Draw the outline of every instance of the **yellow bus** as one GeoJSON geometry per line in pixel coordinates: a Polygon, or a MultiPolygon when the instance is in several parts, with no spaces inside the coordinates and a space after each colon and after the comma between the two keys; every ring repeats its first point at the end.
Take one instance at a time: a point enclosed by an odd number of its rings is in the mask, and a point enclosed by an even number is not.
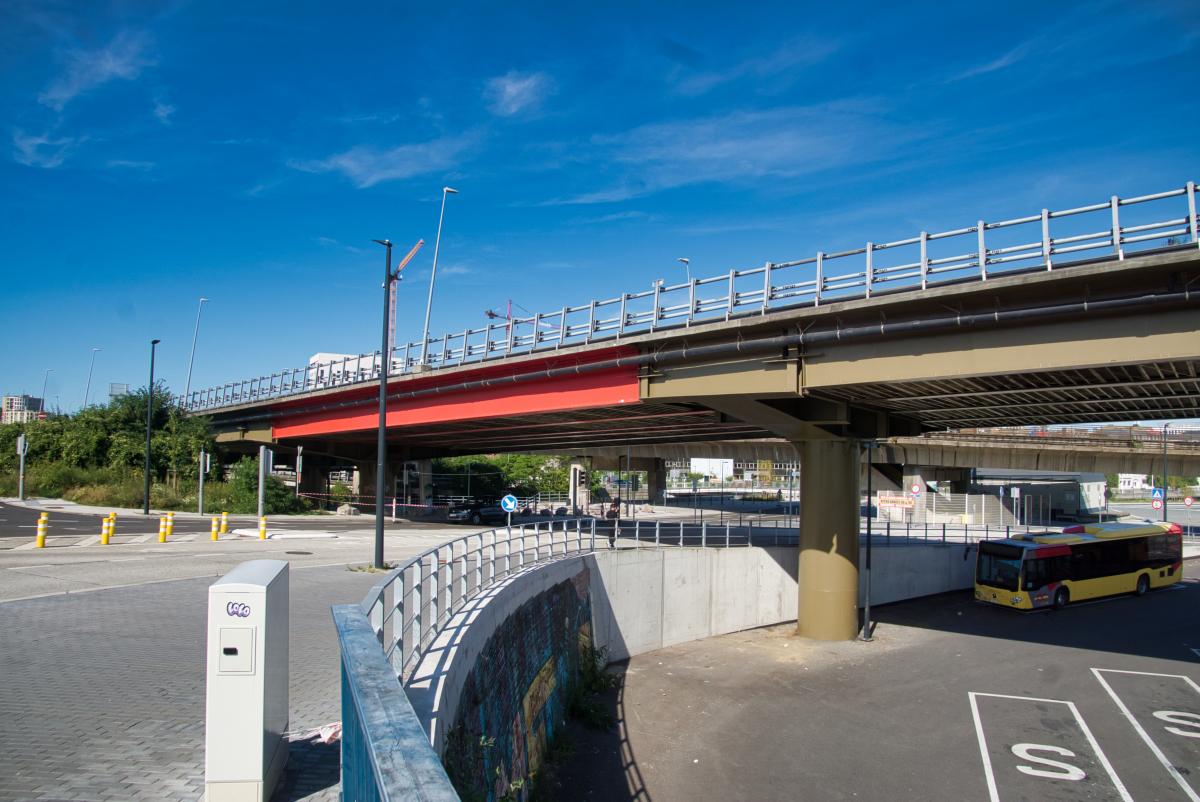
{"type": "Polygon", "coordinates": [[[979,544],[975,580],[975,598],[980,601],[1020,610],[1029,610],[1053,607],[1060,610],[1071,602],[1127,593],[1142,595],[1151,589],[1170,585],[1182,580],[1182,528],[1175,523],[1108,523],[1069,527],[1061,533],[1025,534],[997,541],[984,541],[979,544]]]}

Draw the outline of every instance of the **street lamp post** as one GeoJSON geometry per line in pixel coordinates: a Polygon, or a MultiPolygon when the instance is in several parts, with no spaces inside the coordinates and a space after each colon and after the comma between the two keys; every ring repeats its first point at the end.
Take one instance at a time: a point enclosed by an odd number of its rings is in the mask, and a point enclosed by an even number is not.
{"type": "Polygon", "coordinates": [[[44,378],[44,382],[42,396],[40,400],[40,406],[39,413],[45,414],[47,408],[46,397],[46,389],[48,381],[48,374],[54,370],[52,369],[46,369],[44,378]]]}
{"type": "Polygon", "coordinates": [[[210,300],[202,297],[199,302],[197,316],[191,353],[189,360],[189,367],[183,400],[186,405],[190,388],[190,382],[198,333],[198,329],[202,308],[202,304],[210,300]]]}
{"type": "Polygon", "coordinates": [[[457,194],[458,191],[444,186],[442,203],[434,255],[423,335],[420,364],[427,367],[427,351],[431,308],[440,242],[447,194],[457,194]]]}
{"type": "MultiPolygon", "coordinates": [[[[421,239],[393,272],[391,265],[392,242],[385,240],[372,240],[386,247],[385,273],[383,285],[383,323],[381,351],[377,453],[374,568],[381,570],[384,566],[384,523],[383,516],[386,450],[386,381],[390,371],[389,324],[390,291],[392,283],[400,280],[400,273],[424,243],[421,239]]],[[[297,464],[297,482],[299,482],[299,464],[297,464]]]]}
{"type": "Polygon", "coordinates": [[[685,268],[687,272],[688,281],[689,285],[691,283],[690,270],[690,260],[687,258],[679,258],[676,260],[685,263],[685,268]]]}
{"type": "Polygon", "coordinates": [[[1162,514],[1162,520],[1164,523],[1168,521],[1168,478],[1167,435],[1168,425],[1164,423],[1163,430],[1163,478],[1162,487],[1163,491],[1162,514]]]}
{"type": "Polygon", "coordinates": [[[153,400],[155,347],[162,340],[154,339],[151,343],[152,348],[151,355],[148,391],[148,407],[146,427],[145,456],[144,468],[145,472],[144,514],[149,515],[150,478],[151,433],[153,400]]]}
{"type": "Polygon", "coordinates": [[[85,397],[83,405],[83,408],[86,408],[88,404],[88,396],[90,392],[90,382],[92,375],[92,371],[94,364],[95,353],[102,349],[94,348],[92,352],[87,383],[85,390],[85,397]]]}

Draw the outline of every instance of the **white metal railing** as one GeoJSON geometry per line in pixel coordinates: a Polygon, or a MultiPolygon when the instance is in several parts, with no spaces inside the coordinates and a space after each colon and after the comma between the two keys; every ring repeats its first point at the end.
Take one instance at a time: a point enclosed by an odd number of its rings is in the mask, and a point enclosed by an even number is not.
{"type": "Polygon", "coordinates": [[[599,540],[600,548],[749,547],[754,535],[746,530],[736,531],[732,524],[717,526],[706,523],[651,521],[598,521],[594,519],[575,519],[499,528],[451,540],[426,551],[395,568],[370,590],[361,605],[397,677],[410,670],[457,610],[498,581],[537,564],[594,552],[599,540]]]}
{"type": "MultiPolygon", "coordinates": [[[[1200,247],[1194,181],[1182,188],[1133,198],[1112,197],[1103,203],[991,223],[980,220],[968,227],[857,248],[744,270],[731,269],[729,273],[584,304],[428,339],[426,362],[431,367],[445,367],[686,326],[690,324],[896,292],[923,290],[938,283],[988,279],[1009,272],[1036,269],[1053,270],[1064,256],[1083,255],[1090,251],[1111,251],[1111,258],[1124,259],[1128,253],[1149,248],[1154,241],[1185,240],[1200,247]]],[[[191,410],[207,410],[377,380],[384,361],[378,351],[327,363],[302,367],[190,393],[183,404],[191,410]]],[[[392,350],[387,357],[388,375],[410,374],[419,363],[423,343],[408,343],[392,350]]]]}

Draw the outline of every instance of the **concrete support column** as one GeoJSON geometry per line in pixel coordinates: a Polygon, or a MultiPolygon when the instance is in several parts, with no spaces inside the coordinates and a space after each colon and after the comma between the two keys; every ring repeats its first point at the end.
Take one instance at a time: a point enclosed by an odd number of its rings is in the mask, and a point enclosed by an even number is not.
{"type": "Polygon", "coordinates": [[[665,494],[667,485],[665,463],[662,458],[654,458],[652,468],[647,471],[647,480],[649,503],[653,505],[665,505],[665,494]]]}
{"type": "Polygon", "coordinates": [[[852,640],[858,632],[859,548],[860,494],[859,445],[846,441],[811,440],[794,443],[800,454],[801,471],[798,635],[825,641],[852,640]]]}
{"type": "Polygon", "coordinates": [[[418,461],[419,482],[420,504],[425,505],[430,503],[433,494],[432,491],[433,475],[432,470],[432,460],[428,459],[423,459],[418,461]]]}

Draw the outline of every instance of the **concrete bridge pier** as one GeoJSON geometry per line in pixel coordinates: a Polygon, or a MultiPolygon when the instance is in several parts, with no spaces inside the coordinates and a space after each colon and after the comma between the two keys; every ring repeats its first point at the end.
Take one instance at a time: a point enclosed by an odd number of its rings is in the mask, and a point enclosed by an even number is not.
{"type": "Polygon", "coordinates": [[[860,448],[857,442],[842,440],[804,440],[793,443],[800,455],[801,478],[799,562],[798,631],[799,636],[826,641],[849,640],[855,638],[859,628],[857,601],[859,588],[860,448]]]}

